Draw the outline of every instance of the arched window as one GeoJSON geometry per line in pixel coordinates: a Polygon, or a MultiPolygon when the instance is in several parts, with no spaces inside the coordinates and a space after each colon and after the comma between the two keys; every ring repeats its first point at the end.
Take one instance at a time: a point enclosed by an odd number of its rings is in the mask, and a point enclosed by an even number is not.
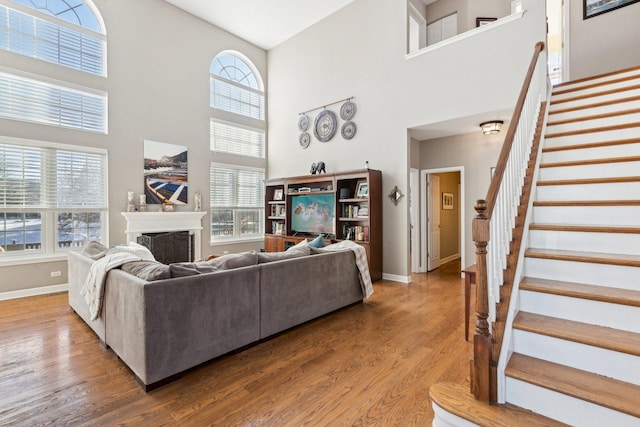
{"type": "Polygon", "coordinates": [[[264,208],[263,183],[266,164],[265,151],[265,105],[263,84],[259,74],[248,59],[235,52],[223,52],[214,58],[210,67],[210,83],[212,115],[210,122],[210,146],[212,153],[210,180],[211,243],[245,240],[258,240],[263,238],[264,228],[264,208]],[[220,162],[217,157],[220,153],[224,154],[224,163],[220,162]]]}

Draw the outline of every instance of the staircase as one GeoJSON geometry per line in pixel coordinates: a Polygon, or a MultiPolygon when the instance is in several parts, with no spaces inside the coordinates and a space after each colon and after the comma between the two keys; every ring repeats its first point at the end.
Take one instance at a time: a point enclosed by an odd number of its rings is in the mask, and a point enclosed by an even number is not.
{"type": "Polygon", "coordinates": [[[513,351],[505,371],[507,402],[568,424],[583,426],[640,426],[640,68],[569,83],[555,87],[552,95],[528,237],[528,248],[525,252],[524,275],[519,288],[519,311],[513,322],[513,351]]]}
{"type": "Polygon", "coordinates": [[[505,405],[487,405],[474,399],[471,394],[452,384],[436,384],[431,391],[435,413],[434,426],[504,426],[565,424],[579,426],[640,426],[640,67],[555,86],[552,94],[537,179],[532,196],[533,204],[526,236],[523,272],[515,300],[517,308],[512,324],[509,357],[501,383],[505,405]]]}

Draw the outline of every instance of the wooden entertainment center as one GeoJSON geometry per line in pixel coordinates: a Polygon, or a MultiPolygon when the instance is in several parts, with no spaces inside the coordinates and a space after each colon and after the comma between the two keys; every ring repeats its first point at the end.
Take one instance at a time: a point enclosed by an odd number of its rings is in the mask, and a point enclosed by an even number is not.
{"type": "Polygon", "coordinates": [[[265,181],[265,252],[283,251],[305,239],[311,239],[320,234],[324,236],[327,244],[333,241],[352,240],[364,247],[366,251],[372,280],[380,280],[382,276],[382,174],[380,170],[365,169],[348,172],[312,175],[275,179],[265,181]],[[307,219],[314,214],[317,220],[307,219]]]}

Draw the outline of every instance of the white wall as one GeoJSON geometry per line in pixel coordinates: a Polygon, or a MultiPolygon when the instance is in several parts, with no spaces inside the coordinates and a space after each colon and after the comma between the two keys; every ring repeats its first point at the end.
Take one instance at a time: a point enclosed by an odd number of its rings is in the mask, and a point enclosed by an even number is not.
{"type": "Polygon", "coordinates": [[[640,2],[584,20],[583,19],[582,1],[572,0],[570,4],[570,71],[572,80],[635,66],[640,66],[640,49],[637,44],[640,39],[640,2]]]}
{"type": "MultiPolygon", "coordinates": [[[[109,149],[109,240],[111,245],[123,243],[125,239],[125,222],[120,213],[125,210],[127,191],[143,192],[143,141],[146,139],[188,146],[189,174],[189,205],[177,210],[193,210],[193,193],[202,192],[204,210],[209,210],[209,163],[212,159],[209,149],[209,69],[212,59],[223,50],[231,49],[241,51],[254,63],[266,81],[266,52],[163,1],[153,0],[118,1],[94,0],[105,21],[108,40],[108,77],[106,81],[92,76],[80,78],[98,81],[97,85],[107,91],[109,96],[109,135],[103,135],[0,119],[0,135],[103,148],[109,149]]],[[[66,283],[66,262],[57,262],[0,268],[0,292],[57,284],[66,283]],[[60,270],[65,273],[61,278],[51,279],[49,271],[60,270]]],[[[3,66],[10,67],[20,64],[37,74],[46,68],[54,73],[78,73],[0,51],[0,60],[3,66]]],[[[209,244],[210,225],[206,215],[203,221],[202,254],[206,255],[227,249],[233,251],[263,247],[261,243],[250,245],[239,245],[222,248],[212,248],[209,244]]]]}
{"type": "MultiPolygon", "coordinates": [[[[544,4],[536,0],[525,0],[525,6],[528,10],[523,18],[446,47],[406,59],[406,0],[355,0],[350,5],[272,50],[268,54],[269,82],[269,178],[307,173],[312,162],[324,160],[328,171],[339,171],[363,168],[365,159],[370,161],[370,167],[383,171],[383,193],[387,194],[396,184],[404,193],[408,191],[408,128],[508,108],[513,108],[536,42],[545,39],[544,4]],[[313,139],[306,151],[298,145],[297,117],[300,112],[354,95],[358,110],[354,120],[358,126],[358,134],[349,142],[338,136],[325,144],[313,139]]],[[[404,197],[396,207],[385,197],[383,203],[383,273],[406,278],[409,274],[408,208],[404,197]]],[[[476,176],[471,172],[466,178],[472,182],[476,176]]],[[[312,122],[318,111],[309,114],[312,122]]],[[[329,107],[338,112],[340,105],[329,107]]]]}

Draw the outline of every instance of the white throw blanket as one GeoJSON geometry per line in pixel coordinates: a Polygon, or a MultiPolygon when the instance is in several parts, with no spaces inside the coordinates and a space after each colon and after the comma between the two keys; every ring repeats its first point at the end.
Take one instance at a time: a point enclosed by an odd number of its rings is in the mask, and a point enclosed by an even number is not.
{"type": "Polygon", "coordinates": [[[82,288],[81,293],[88,305],[91,316],[91,320],[96,320],[100,314],[104,292],[104,286],[107,274],[110,270],[118,267],[128,262],[139,261],[143,258],[126,251],[121,251],[116,248],[109,250],[104,257],[97,260],[91,265],[89,273],[82,288]]]}
{"type": "Polygon", "coordinates": [[[366,250],[361,245],[349,240],[346,240],[320,248],[320,251],[328,251],[351,250],[354,252],[356,259],[356,264],[360,273],[359,276],[360,282],[365,299],[366,298],[373,294],[374,290],[373,288],[367,261],[366,250]]]}

